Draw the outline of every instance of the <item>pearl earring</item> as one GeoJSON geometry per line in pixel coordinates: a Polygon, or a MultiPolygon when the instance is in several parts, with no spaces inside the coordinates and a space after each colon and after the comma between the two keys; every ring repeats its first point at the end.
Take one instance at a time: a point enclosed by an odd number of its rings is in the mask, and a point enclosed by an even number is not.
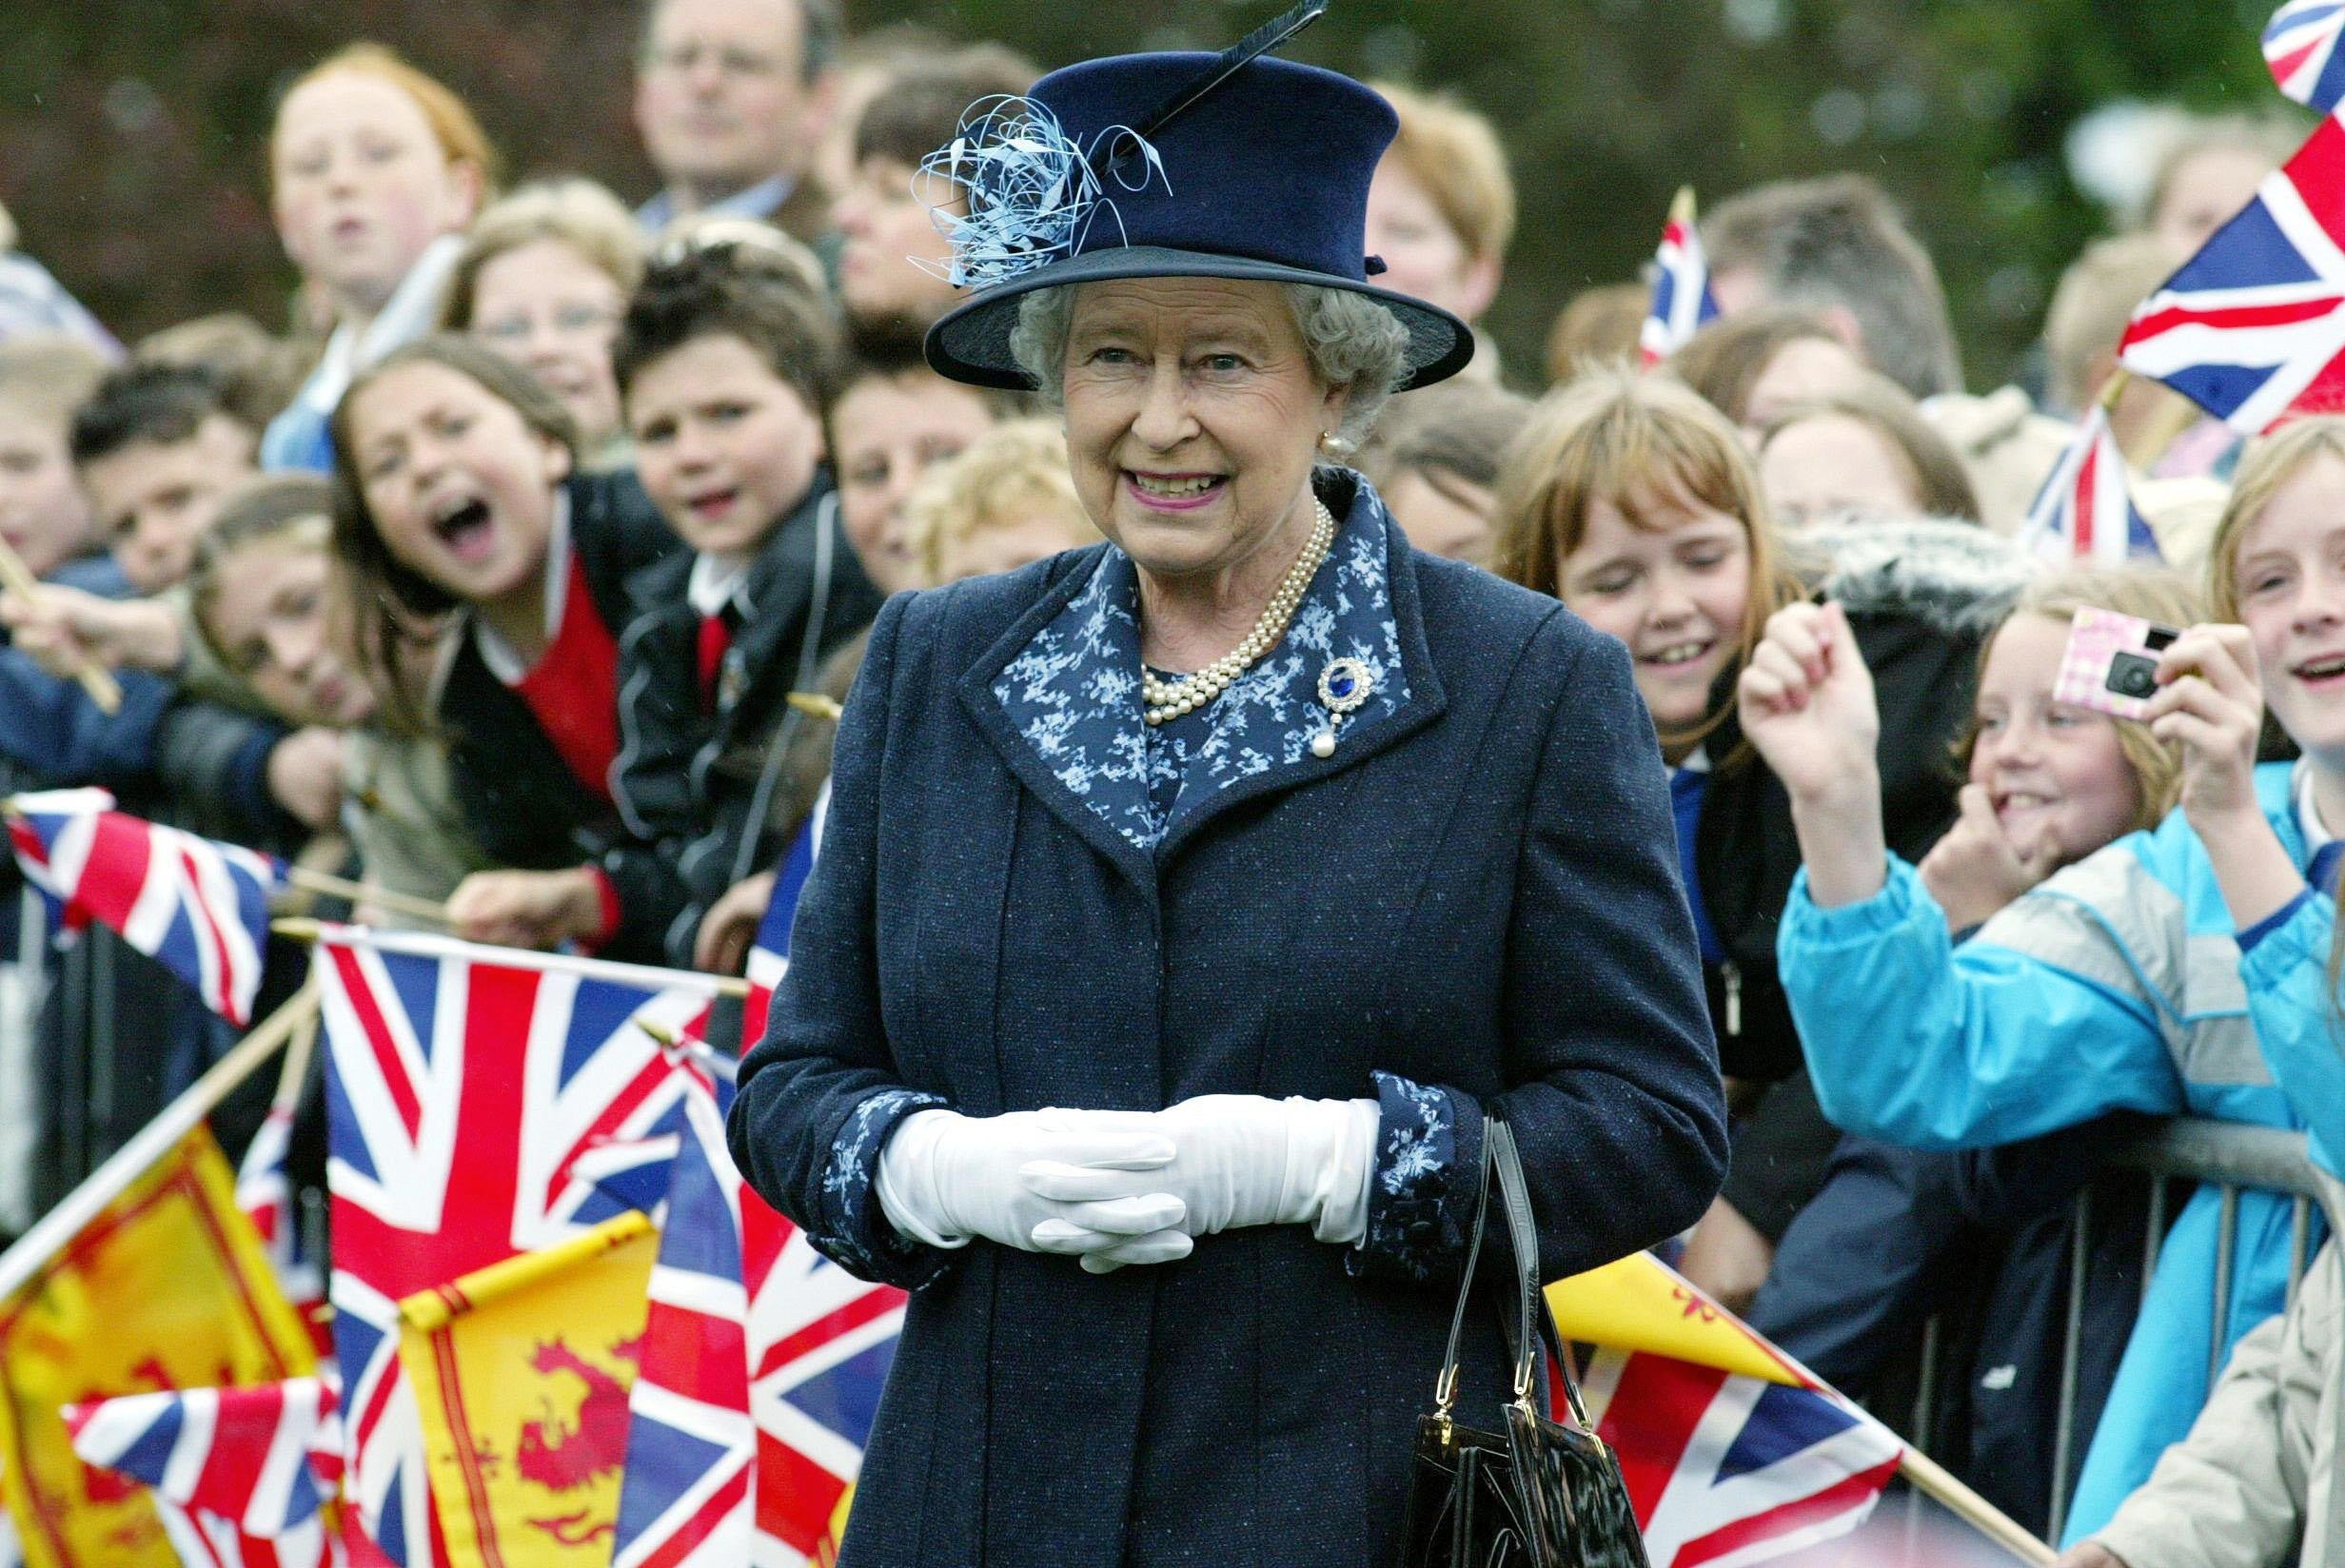
{"type": "Polygon", "coordinates": [[[1333,433],[1324,431],[1319,435],[1318,445],[1323,454],[1333,460],[1340,461],[1350,457],[1356,449],[1356,443],[1333,433]]]}

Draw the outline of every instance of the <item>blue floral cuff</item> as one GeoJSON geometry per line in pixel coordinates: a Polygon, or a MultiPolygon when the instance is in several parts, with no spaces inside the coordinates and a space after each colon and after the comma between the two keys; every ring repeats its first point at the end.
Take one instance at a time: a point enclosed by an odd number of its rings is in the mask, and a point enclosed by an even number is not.
{"type": "Polygon", "coordinates": [[[1370,1180],[1365,1239],[1347,1258],[1347,1267],[1356,1276],[1383,1275],[1429,1284],[1455,1276],[1463,1264],[1476,1207],[1482,1155],[1482,1109],[1470,1096],[1377,1070],[1372,1075],[1380,1107],[1375,1163],[1370,1180]]]}
{"type": "Polygon", "coordinates": [[[877,1194],[876,1180],[880,1153],[897,1124],[917,1109],[948,1107],[941,1097],[907,1089],[883,1089],[861,1100],[846,1117],[834,1143],[821,1183],[818,1227],[809,1232],[809,1241],[819,1250],[857,1276],[914,1290],[938,1277],[951,1264],[951,1255],[903,1237],[886,1218],[877,1194]]]}

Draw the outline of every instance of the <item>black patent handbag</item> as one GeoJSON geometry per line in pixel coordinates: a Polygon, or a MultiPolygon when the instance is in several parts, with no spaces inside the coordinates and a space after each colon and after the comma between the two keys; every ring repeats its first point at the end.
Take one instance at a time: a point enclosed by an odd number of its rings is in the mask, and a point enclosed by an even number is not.
{"type": "Polygon", "coordinates": [[[1588,1421],[1541,1287],[1527,1189],[1510,1127],[1486,1119],[1481,1190],[1471,1242],[1431,1413],[1420,1418],[1404,1521],[1402,1568],[1650,1568],[1618,1462],[1588,1421]],[[1462,1331],[1474,1288],[1495,1179],[1516,1275],[1501,1314],[1514,1370],[1503,1432],[1471,1429],[1453,1419],[1462,1331]],[[1574,1425],[1551,1421],[1547,1364],[1551,1357],[1574,1425]]]}

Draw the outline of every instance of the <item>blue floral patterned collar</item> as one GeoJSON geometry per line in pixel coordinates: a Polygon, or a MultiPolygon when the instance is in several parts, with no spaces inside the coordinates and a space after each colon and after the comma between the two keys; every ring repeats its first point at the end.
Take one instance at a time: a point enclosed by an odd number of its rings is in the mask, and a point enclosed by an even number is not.
{"type": "MultiPolygon", "coordinates": [[[[1001,669],[990,687],[1011,727],[1058,781],[1135,849],[1152,853],[1172,829],[1234,784],[1273,772],[1323,766],[1311,744],[1330,724],[1319,689],[1322,675],[1336,658],[1356,659],[1367,673],[1367,699],[1337,726],[1339,752],[1360,748],[1409,702],[1410,691],[1389,576],[1389,518],[1371,486],[1349,475],[1353,489],[1334,543],[1279,645],[1199,713],[1152,731],[1142,716],[1135,568],[1128,556],[1111,545],[1099,555],[1088,579],[1001,669]]],[[[1330,489],[1322,494],[1333,505],[1344,499],[1330,489]]]]}

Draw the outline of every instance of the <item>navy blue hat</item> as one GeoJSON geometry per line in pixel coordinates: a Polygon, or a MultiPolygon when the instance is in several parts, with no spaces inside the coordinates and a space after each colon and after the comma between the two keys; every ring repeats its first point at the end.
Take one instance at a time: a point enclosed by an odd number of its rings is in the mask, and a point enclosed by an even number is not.
{"type": "Polygon", "coordinates": [[[975,283],[980,291],[933,325],[925,340],[926,360],[944,377],[975,384],[1020,390],[1032,387],[1008,347],[1023,295],[1063,284],[1153,276],[1217,277],[1329,286],[1362,294],[1384,305],[1409,333],[1402,387],[1426,385],[1452,375],[1470,359],[1474,340],[1462,321],[1428,303],[1371,284],[1365,243],[1367,194],[1378,161],[1397,132],[1396,114],[1377,92],[1338,73],[1264,55],[1251,61],[1147,140],[1153,155],[1133,155],[1129,129],[1215,65],[1210,52],[1167,52],[1102,58],[1042,77],[1026,101],[989,101],[987,122],[927,162],[927,172],[953,178],[977,222],[956,225],[954,281],[975,283]],[[1083,152],[1125,151],[1121,164],[1094,155],[1095,199],[1088,204],[1064,199],[1086,179],[1074,163],[1083,152]],[[972,147],[995,147],[994,168],[1012,167],[1010,200],[996,196],[1004,183],[982,170],[972,180],[972,147]],[[1044,232],[1038,243],[1026,234],[1030,215],[1044,232]]]}

